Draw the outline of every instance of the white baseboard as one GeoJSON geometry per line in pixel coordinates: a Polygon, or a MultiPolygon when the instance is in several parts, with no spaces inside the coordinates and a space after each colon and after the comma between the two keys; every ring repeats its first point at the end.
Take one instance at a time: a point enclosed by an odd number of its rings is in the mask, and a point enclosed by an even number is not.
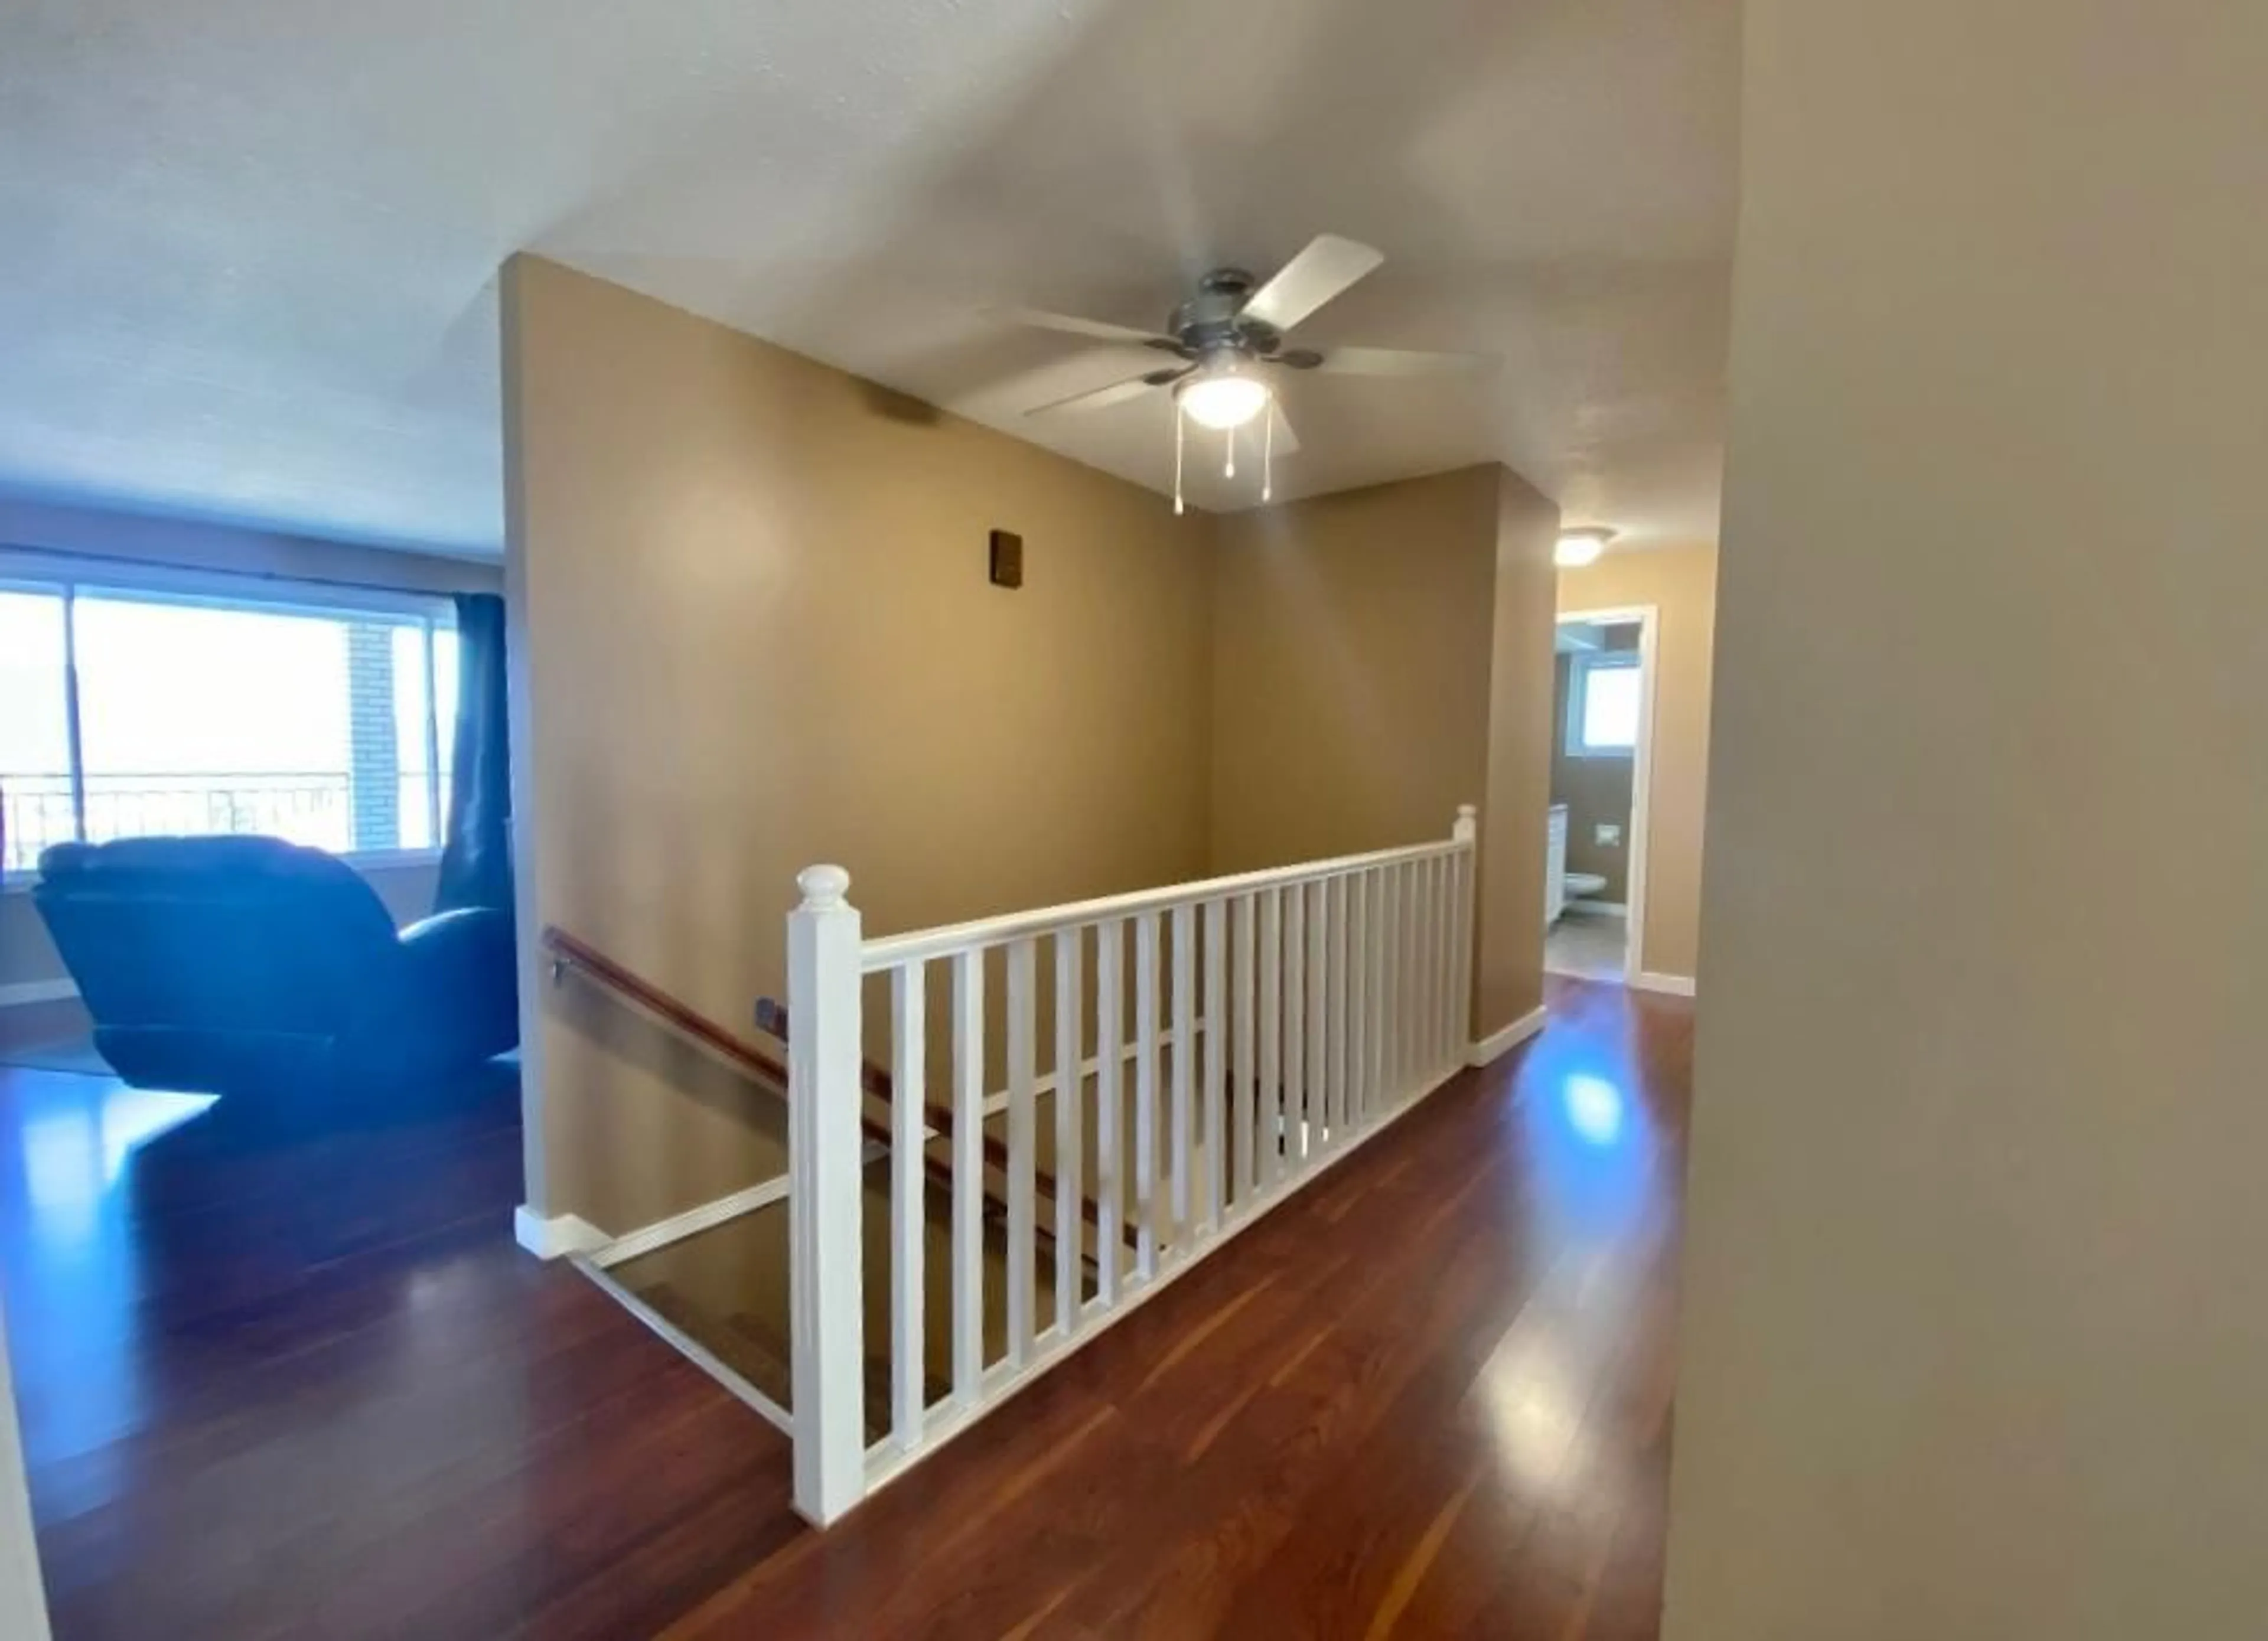
{"type": "Polygon", "coordinates": [[[1476,1068],[1488,1065],[1542,1031],[1548,1021],[1548,1009],[1540,1005],[1528,1014],[1471,1045],[1468,1052],[1466,1064],[1476,1068]]]}
{"type": "Polygon", "coordinates": [[[66,976],[50,980],[0,985],[0,1008],[21,1006],[77,998],[79,994],[74,982],[66,976]]]}
{"type": "Polygon", "coordinates": [[[1630,976],[1628,983],[1633,989],[1664,994],[1690,997],[1696,996],[1696,977],[1651,972],[1639,972],[1630,976]]]}
{"type": "Polygon", "coordinates": [[[591,1251],[604,1246],[609,1240],[596,1227],[571,1213],[547,1218],[523,1203],[514,1211],[514,1238],[524,1249],[546,1261],[591,1251]]]}

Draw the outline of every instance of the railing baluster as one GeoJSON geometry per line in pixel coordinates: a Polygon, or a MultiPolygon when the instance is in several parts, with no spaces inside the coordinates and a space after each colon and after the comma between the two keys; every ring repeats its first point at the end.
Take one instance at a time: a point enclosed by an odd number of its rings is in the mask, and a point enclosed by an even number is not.
{"type": "Polygon", "coordinates": [[[1171,934],[1173,973],[1171,996],[1173,1042],[1171,1074],[1171,1129],[1169,1143],[1171,1181],[1171,1252],[1175,1258],[1187,1252],[1191,1238],[1192,1100],[1196,1050],[1196,908],[1187,905],[1174,909],[1171,934]]]}
{"type": "Polygon", "coordinates": [[[977,1402],[983,1365],[983,1125],[985,1044],[983,953],[976,950],[957,953],[953,959],[954,1063],[953,1201],[952,1206],[954,1368],[954,1394],[960,1406],[972,1409],[977,1402]]]}
{"type": "Polygon", "coordinates": [[[1389,984],[1395,971],[1390,958],[1395,925],[1392,869],[1384,867],[1373,874],[1374,936],[1371,953],[1369,1080],[1364,1118],[1366,1126],[1388,1105],[1388,1075],[1391,1062],[1389,984]]]}
{"type": "Polygon", "coordinates": [[[1410,923],[1418,939],[1418,1005],[1410,1012],[1410,1036],[1417,1044],[1418,1088],[1430,1088],[1440,1063],[1440,976],[1435,969],[1440,952],[1440,858],[1418,860],[1418,915],[1410,923]]]}
{"type": "Polygon", "coordinates": [[[1158,1234],[1156,1214],[1159,1041],[1158,999],[1159,916],[1152,911],[1136,918],[1136,1029],[1135,1196],[1137,1219],[1136,1267],[1138,1276],[1145,1281],[1155,1274],[1157,1261],[1158,1234]]]}
{"type": "Polygon", "coordinates": [[[1224,1117],[1226,1069],[1225,1039],[1227,1034],[1226,959],[1228,902],[1216,898],[1204,902],[1203,1100],[1204,1166],[1204,1229],[1209,1233],[1218,1228],[1226,1204],[1227,1131],[1224,1117]]]}
{"type": "Polygon", "coordinates": [[[921,1440],[924,1406],[924,1257],[927,1222],[925,1195],[925,966],[918,961],[892,970],[892,1110],[891,1114],[892,1341],[891,1365],[895,1437],[901,1449],[910,1450],[921,1440]]]}
{"type": "Polygon", "coordinates": [[[1348,1003],[1349,1064],[1343,1118],[1350,1132],[1359,1130],[1368,1088],[1370,1035],[1370,965],[1373,949],[1369,873],[1350,873],[1347,880],[1350,902],[1350,955],[1348,966],[1348,1003]]]}
{"type": "Polygon", "coordinates": [[[1425,918],[1425,861],[1410,861],[1402,885],[1402,1100],[1418,1093],[1418,1074],[1425,1066],[1425,948],[1418,938],[1418,928],[1425,918]]]}
{"type": "Polygon", "coordinates": [[[1256,1190],[1257,1159],[1255,1114],[1256,1063],[1255,959],[1255,904],[1252,895],[1241,895],[1234,903],[1233,1079],[1233,1122],[1236,1172],[1233,1203],[1240,1210],[1248,1203],[1256,1190]]]}
{"type": "Polygon", "coordinates": [[[1055,937],[1055,1004],[1057,1029],[1054,1169],[1056,1260],[1056,1327],[1065,1339],[1075,1334],[1081,1314],[1083,1272],[1082,1110],[1085,1096],[1083,1072],[1082,929],[1074,927],[1059,931],[1055,937]]]}
{"type": "Polygon", "coordinates": [[[1329,1144],[1335,1150],[1344,1138],[1346,1123],[1345,1107],[1351,1020],[1347,975],[1351,880],[1344,874],[1329,879],[1325,887],[1330,908],[1329,1034],[1329,1072],[1325,1093],[1325,1123],[1329,1144]]]}
{"type": "Polygon", "coordinates": [[[1440,1020],[1440,1074],[1444,1077],[1456,1070],[1456,1063],[1466,1056],[1456,1052],[1456,1027],[1452,1026],[1452,1005],[1456,1000],[1456,855],[1445,855],[1440,862],[1440,930],[1432,939],[1440,954],[1440,1000],[1435,1009],[1440,1020]]]}
{"type": "Polygon", "coordinates": [[[1454,990],[1452,1027],[1454,1063],[1467,1061],[1471,1047],[1471,999],[1476,840],[1478,828],[1477,809],[1472,805],[1461,806],[1452,835],[1459,844],[1455,892],[1454,990]]]}
{"type": "Polygon", "coordinates": [[[1422,980],[1418,971],[1417,931],[1421,896],[1420,887],[1423,862],[1408,864],[1402,872],[1400,923],[1401,983],[1395,992],[1402,1062],[1395,1085],[1395,1104],[1404,1102],[1412,1093],[1419,1056],[1418,1024],[1419,1014],[1417,1000],[1422,980]]]}
{"type": "Polygon", "coordinates": [[[1429,1088],[1440,1079],[1444,1055],[1440,1022],[1446,981],[1442,961],[1445,953],[1441,913],[1444,898],[1442,887],[1447,863],[1446,857],[1436,857],[1427,862],[1425,913],[1420,932],[1425,960],[1425,982],[1420,1025],[1424,1047],[1422,1086],[1429,1088]]]}
{"type": "Polygon", "coordinates": [[[1295,885],[1285,892],[1284,909],[1284,1057],[1279,1146],[1282,1169],[1288,1175],[1296,1176],[1303,1166],[1305,1148],[1302,1127],[1306,1065],[1305,895],[1295,885]]]}
{"type": "Polygon", "coordinates": [[[1006,953],[1008,1076],[1007,1141],[1008,1185],[1007,1350],[1009,1362],[1020,1366],[1028,1360],[1035,1329],[1036,1218],[1035,1213],[1036,1106],[1035,940],[1027,937],[1010,943],[1006,953]]]}
{"type": "Polygon", "coordinates": [[[1329,882],[1319,880],[1307,887],[1307,1044],[1301,1100],[1304,1158],[1312,1159],[1322,1150],[1328,1075],[1327,1014],[1328,1011],[1329,882]]]}
{"type": "Polygon", "coordinates": [[[1097,925],[1095,960],[1098,1063],[1095,1140],[1096,1168],[1098,1300],[1106,1308],[1116,1302],[1118,1291],[1123,1241],[1123,1182],[1121,1159],[1123,1123],[1122,1096],[1123,921],[1114,919],[1097,925]]]}
{"type": "Polygon", "coordinates": [[[1433,1059],[1431,1026],[1432,977],[1431,970],[1431,911],[1434,861],[1430,857],[1417,864],[1413,876],[1415,892],[1410,925],[1412,984],[1410,990],[1410,1066],[1408,1092],[1412,1096],[1428,1085],[1433,1059]]]}
{"type": "Polygon", "coordinates": [[[1260,1179],[1263,1188],[1273,1188],[1280,1171],[1281,1050],[1281,892],[1270,887],[1261,894],[1259,944],[1260,990],[1258,1027],[1259,1062],[1256,1121],[1260,1179]]]}
{"type": "Polygon", "coordinates": [[[1398,1107],[1410,1094],[1411,1071],[1416,1062],[1414,997],[1418,986],[1413,932],[1418,906],[1418,882],[1421,863],[1406,863],[1396,870],[1395,983],[1390,993],[1395,1024],[1395,1041],[1398,1060],[1390,1081],[1389,1109],[1398,1107]]]}

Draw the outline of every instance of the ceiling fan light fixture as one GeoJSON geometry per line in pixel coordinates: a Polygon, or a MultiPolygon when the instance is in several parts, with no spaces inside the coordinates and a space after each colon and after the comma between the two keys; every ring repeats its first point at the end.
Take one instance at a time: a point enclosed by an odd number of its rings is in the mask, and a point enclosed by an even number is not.
{"type": "Polygon", "coordinates": [[[1174,390],[1176,402],[1183,413],[1198,424],[1217,430],[1232,430],[1249,423],[1267,408],[1272,396],[1268,383],[1255,375],[1247,373],[1233,362],[1220,366],[1210,366],[1180,384],[1174,390]]]}
{"type": "Polygon", "coordinates": [[[1557,540],[1555,550],[1555,563],[1560,568],[1580,568],[1597,562],[1616,534],[1613,529],[1587,526],[1564,531],[1557,540]]]}

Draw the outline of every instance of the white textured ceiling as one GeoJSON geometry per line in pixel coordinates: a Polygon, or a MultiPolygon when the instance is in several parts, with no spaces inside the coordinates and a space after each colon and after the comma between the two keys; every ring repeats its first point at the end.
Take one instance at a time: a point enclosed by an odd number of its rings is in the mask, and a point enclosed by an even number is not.
{"type": "MultiPolygon", "coordinates": [[[[1266,272],[1325,229],[1380,246],[1388,265],[1298,333],[1300,341],[1493,351],[1504,368],[1481,383],[1299,378],[1285,394],[1306,449],[1278,467],[1279,494],[1302,495],[1497,457],[1634,542],[1714,538],[1736,154],[1736,0],[395,0],[364,7],[256,0],[0,0],[0,489],[444,548],[493,551],[501,533],[494,270],[526,247],[845,366],[1162,490],[1171,483],[1170,417],[1161,397],[1088,416],[1026,420],[1023,407],[1127,374],[1125,357],[986,320],[986,305],[1015,302],[1152,327],[1199,270],[1228,261],[1266,272]]],[[[1203,476],[1191,492],[1203,505],[1244,505],[1252,491],[1203,476]]]]}

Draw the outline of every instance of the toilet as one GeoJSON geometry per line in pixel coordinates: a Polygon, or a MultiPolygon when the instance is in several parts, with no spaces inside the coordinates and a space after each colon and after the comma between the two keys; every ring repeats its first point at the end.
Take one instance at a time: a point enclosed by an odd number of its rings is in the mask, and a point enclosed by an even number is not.
{"type": "Polygon", "coordinates": [[[1564,898],[1569,902],[1596,896],[1607,888],[1609,880],[1605,876],[1594,873],[1569,871],[1563,875],[1564,898]]]}

